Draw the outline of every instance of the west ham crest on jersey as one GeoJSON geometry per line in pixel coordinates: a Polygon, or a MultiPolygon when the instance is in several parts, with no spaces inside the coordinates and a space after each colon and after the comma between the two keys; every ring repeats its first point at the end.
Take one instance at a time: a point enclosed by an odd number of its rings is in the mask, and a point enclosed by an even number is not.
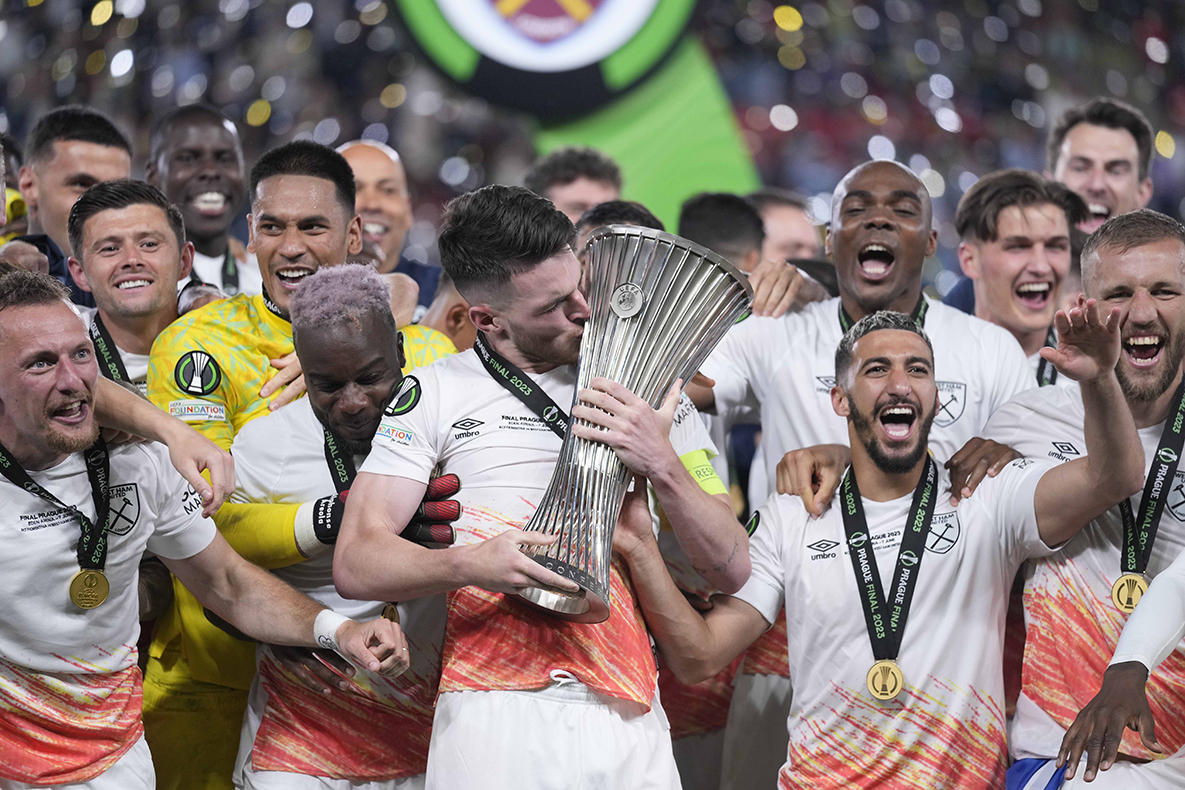
{"type": "Polygon", "coordinates": [[[965,408],[967,396],[967,389],[965,383],[937,381],[938,405],[933,424],[938,427],[946,427],[957,421],[962,415],[965,408]]]}
{"type": "Polygon", "coordinates": [[[138,520],[140,512],[140,502],[138,494],[138,487],[136,483],[131,483],[111,487],[110,492],[110,503],[108,515],[107,531],[112,534],[125,535],[134,527],[138,520]]]}
{"type": "Polygon", "coordinates": [[[940,554],[948,553],[957,542],[961,534],[961,527],[957,512],[951,512],[944,514],[935,514],[932,519],[926,545],[926,550],[940,554]]]}

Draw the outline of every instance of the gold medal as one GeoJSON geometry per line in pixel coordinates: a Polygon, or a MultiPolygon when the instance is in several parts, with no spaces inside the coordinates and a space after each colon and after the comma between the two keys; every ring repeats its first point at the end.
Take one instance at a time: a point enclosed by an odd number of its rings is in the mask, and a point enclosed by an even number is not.
{"type": "Polygon", "coordinates": [[[867,675],[867,687],[872,696],[880,700],[885,701],[895,698],[902,690],[904,681],[902,672],[895,662],[891,660],[879,660],[873,664],[867,675]]]}
{"type": "Polygon", "coordinates": [[[104,603],[109,594],[110,588],[109,583],[103,571],[95,569],[83,569],[76,573],[72,579],[69,586],[70,597],[73,603],[80,608],[86,610],[92,609],[104,603]]]}
{"type": "Polygon", "coordinates": [[[1112,599],[1117,608],[1122,611],[1128,613],[1133,611],[1141,598],[1148,588],[1148,583],[1141,574],[1128,573],[1121,576],[1114,584],[1112,590],[1112,599]]]}
{"type": "Polygon", "coordinates": [[[396,624],[400,624],[400,614],[396,603],[386,603],[382,612],[382,617],[396,624]]]}

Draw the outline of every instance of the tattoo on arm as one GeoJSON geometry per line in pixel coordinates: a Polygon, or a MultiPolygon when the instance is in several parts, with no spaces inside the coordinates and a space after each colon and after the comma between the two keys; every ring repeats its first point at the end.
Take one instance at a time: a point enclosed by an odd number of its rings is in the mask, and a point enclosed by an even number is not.
{"type": "Polygon", "coordinates": [[[705,573],[722,573],[727,570],[734,559],[739,549],[739,538],[734,538],[734,545],[730,554],[726,560],[721,564],[712,568],[702,568],[692,565],[693,570],[702,575],[705,573]]]}

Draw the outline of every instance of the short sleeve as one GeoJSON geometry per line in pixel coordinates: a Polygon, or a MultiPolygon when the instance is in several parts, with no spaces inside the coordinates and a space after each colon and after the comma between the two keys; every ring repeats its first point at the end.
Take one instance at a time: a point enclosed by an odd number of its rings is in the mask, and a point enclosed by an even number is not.
{"type": "Polygon", "coordinates": [[[1031,373],[1031,368],[1023,349],[1012,335],[1006,331],[993,326],[991,335],[986,340],[996,344],[996,364],[986,368],[994,377],[993,386],[989,389],[988,410],[989,416],[1019,393],[1037,386],[1036,378],[1031,373]]]}
{"type": "Polygon", "coordinates": [[[1057,550],[1046,545],[1039,533],[1035,504],[1036,488],[1041,478],[1058,464],[1042,459],[1023,458],[1012,461],[994,478],[986,478],[969,502],[977,502],[989,510],[989,517],[997,525],[1005,554],[1016,563],[1032,557],[1048,556],[1057,550]]]}
{"type": "Polygon", "coordinates": [[[784,604],[785,590],[785,563],[783,553],[786,530],[785,520],[791,507],[802,509],[799,498],[786,495],[775,495],[756,511],[747,527],[750,533],[749,546],[752,573],[744,586],[733,596],[753,606],[771,626],[775,622],[784,604]]]}
{"type": "Polygon", "coordinates": [[[677,455],[681,457],[698,450],[706,451],[709,458],[717,456],[719,452],[709,434],[702,418],[695,406],[687,396],[683,395],[675,411],[670,436],[671,443],[677,455]]]}
{"type": "Polygon", "coordinates": [[[1010,446],[1015,446],[1025,418],[1033,415],[1032,410],[1015,397],[1006,402],[991,414],[983,430],[983,437],[1010,446]]]}
{"type": "Polygon", "coordinates": [[[759,325],[770,320],[750,317],[730,329],[702,366],[700,372],[715,381],[713,392],[716,413],[729,425],[736,421],[740,414],[759,414],[760,406],[753,387],[758,364],[755,342],[760,339],[759,325]]]}
{"type": "Polygon", "coordinates": [[[234,388],[223,367],[226,359],[220,360],[217,351],[199,342],[200,329],[191,323],[183,325],[178,321],[162,332],[152,346],[147,380],[149,400],[159,408],[188,424],[223,449],[229,451],[234,437],[234,430],[230,419],[234,409],[234,388]]]}
{"type": "Polygon", "coordinates": [[[441,391],[439,380],[434,369],[430,367],[405,377],[397,394],[385,412],[372,442],[372,449],[358,472],[403,477],[427,483],[442,451],[440,435],[438,431],[441,391]]]}
{"type": "Polygon", "coordinates": [[[185,559],[193,556],[206,548],[214,538],[216,531],[214,521],[201,517],[202,505],[200,496],[169,463],[161,445],[146,445],[143,450],[149,455],[151,465],[156,467],[153,509],[157,516],[153,531],[147,542],[147,551],[167,559],[185,559]]]}

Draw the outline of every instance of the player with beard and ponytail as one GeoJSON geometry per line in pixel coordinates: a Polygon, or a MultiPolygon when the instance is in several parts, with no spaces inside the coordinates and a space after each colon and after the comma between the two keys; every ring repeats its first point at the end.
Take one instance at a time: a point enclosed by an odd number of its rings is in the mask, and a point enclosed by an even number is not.
{"type": "MultiPolygon", "coordinates": [[[[1058,770],[1054,762],[1068,727],[1098,689],[1128,616],[1149,581],[1165,570],[1185,548],[1185,470],[1177,470],[1185,402],[1181,366],[1185,351],[1185,225],[1145,208],[1109,219],[1089,238],[1082,254],[1083,286],[1102,306],[1118,309],[1123,348],[1115,371],[1139,433],[1147,479],[1142,496],[1134,496],[1100,515],[1058,553],[1030,564],[1024,590],[1024,611],[1027,630],[1021,692],[1010,736],[1011,755],[1019,761],[1010,770],[1010,788],[1044,788],[1058,770]]],[[[1084,406],[1078,388],[1047,387],[1022,393],[992,416],[983,435],[1011,446],[1026,457],[1071,462],[1084,456],[1084,406]]],[[[1178,645],[1152,674],[1147,687],[1148,702],[1160,725],[1156,734],[1167,754],[1185,746],[1185,730],[1178,712],[1185,706],[1185,645],[1178,645]]],[[[1122,761],[1094,780],[1094,787],[1180,787],[1185,780],[1185,759],[1175,757],[1150,766],[1133,763],[1159,757],[1134,734],[1127,734],[1118,749],[1122,761]]]]}
{"type": "Polygon", "coordinates": [[[755,515],[751,548],[752,575],[742,591],[715,599],[712,611],[698,614],[672,584],[637,498],[628,499],[615,536],[615,548],[626,558],[641,606],[665,664],[687,683],[711,677],[769,628],[785,605],[793,696],[789,721],[789,747],[778,788],[1003,788],[1007,763],[1002,662],[1005,611],[1014,574],[1025,558],[1049,554],[1090,519],[1140,485],[1141,454],[1113,367],[1120,351],[1117,316],[1101,317],[1096,302],[1083,300],[1077,308],[1057,316],[1059,347],[1042,351],[1064,374],[1080,382],[1087,414],[1087,441],[1094,456],[1061,465],[1020,458],[955,506],[943,495],[948,475],[926,448],[940,402],[931,342],[909,314],[882,311],[863,318],[846,332],[835,354],[831,405],[847,426],[853,461],[829,509],[816,520],[800,498],[783,494],[768,501],[755,515]]]}

